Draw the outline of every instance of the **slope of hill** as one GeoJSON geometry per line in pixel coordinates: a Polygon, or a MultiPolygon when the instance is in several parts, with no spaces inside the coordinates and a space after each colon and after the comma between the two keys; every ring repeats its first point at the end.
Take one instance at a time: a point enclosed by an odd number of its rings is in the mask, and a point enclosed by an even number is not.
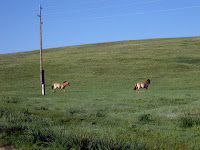
{"type": "Polygon", "coordinates": [[[43,50],[43,66],[45,73],[46,95],[42,97],[41,90],[39,67],[39,51],[32,51],[0,55],[0,102],[1,106],[0,127],[0,145],[11,145],[15,147],[47,147],[52,148],[56,146],[66,149],[66,145],[72,148],[81,148],[81,144],[84,145],[84,138],[87,145],[84,147],[103,148],[130,148],[132,147],[144,149],[159,149],[163,148],[178,149],[200,149],[199,138],[200,112],[200,86],[199,82],[200,64],[200,37],[187,37],[185,38],[151,39],[147,40],[124,41],[93,44],[54,48],[43,50]],[[51,87],[52,83],[65,81],[66,80],[70,81],[71,86],[66,88],[66,92],[57,93],[53,93],[51,87]],[[152,79],[147,93],[143,88],[139,92],[133,92],[134,83],[144,81],[148,78],[152,79]],[[37,129],[37,135],[42,134],[42,138],[36,139],[32,125],[37,129]],[[67,143],[65,139],[76,139],[79,143],[67,143]],[[25,120],[21,120],[14,114],[25,117],[25,120]],[[24,136],[28,139],[21,143],[19,142],[24,136]],[[59,140],[56,140],[47,133],[51,133],[59,140]],[[26,116],[32,120],[28,125],[26,116]],[[8,118],[9,115],[19,119],[8,118]],[[14,110],[15,114],[6,109],[14,110]],[[47,123],[42,119],[48,119],[47,123]],[[44,127],[49,130],[44,131],[44,127]]]}

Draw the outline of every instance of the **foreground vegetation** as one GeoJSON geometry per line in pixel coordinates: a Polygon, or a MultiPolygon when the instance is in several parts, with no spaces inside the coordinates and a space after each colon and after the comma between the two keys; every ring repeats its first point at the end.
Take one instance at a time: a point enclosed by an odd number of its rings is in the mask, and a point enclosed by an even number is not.
{"type": "Polygon", "coordinates": [[[199,74],[200,56],[199,52],[200,46],[200,37],[192,37],[190,38],[160,39],[115,42],[65,47],[44,50],[43,58],[45,74],[46,93],[45,97],[41,95],[41,87],[39,73],[39,51],[34,51],[0,55],[0,121],[0,146],[8,145],[21,149],[200,149],[199,135],[200,127],[200,86],[198,78],[199,74]],[[62,82],[66,80],[69,80],[71,86],[66,88],[66,93],[53,93],[51,87],[52,82],[62,82]],[[133,92],[134,82],[144,81],[148,78],[152,79],[149,88],[149,92],[143,92],[146,90],[140,89],[140,93],[133,92]]]}

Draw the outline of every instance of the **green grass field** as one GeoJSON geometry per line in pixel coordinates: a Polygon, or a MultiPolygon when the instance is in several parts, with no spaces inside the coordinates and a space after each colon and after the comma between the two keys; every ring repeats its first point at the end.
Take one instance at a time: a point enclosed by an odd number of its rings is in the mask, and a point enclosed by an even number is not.
{"type": "Polygon", "coordinates": [[[39,51],[32,51],[0,55],[0,146],[11,146],[18,149],[131,149],[200,149],[200,83],[199,79],[200,71],[200,37],[189,37],[185,38],[156,39],[114,42],[62,47],[43,50],[43,67],[45,74],[46,95],[42,96],[40,80],[39,51]],[[51,88],[52,83],[65,81],[69,81],[71,86],[66,88],[66,92],[54,93],[51,88]],[[148,78],[152,79],[149,88],[149,92],[145,92],[145,89],[140,89],[140,92],[133,92],[135,82],[144,82],[148,78]]]}

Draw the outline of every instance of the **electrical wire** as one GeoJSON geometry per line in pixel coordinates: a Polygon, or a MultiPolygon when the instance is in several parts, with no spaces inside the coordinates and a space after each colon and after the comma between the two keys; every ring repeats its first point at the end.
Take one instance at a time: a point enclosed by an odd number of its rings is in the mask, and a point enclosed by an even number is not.
{"type": "MultiPolygon", "coordinates": [[[[79,5],[87,4],[99,2],[108,1],[106,0],[98,0],[96,1],[86,2],[82,2],[78,3],[70,4],[70,6],[79,5]]],[[[48,5],[47,8],[54,8],[58,6],[52,5],[48,5]]],[[[45,8],[46,8],[46,7],[45,6],[45,8]]]]}
{"type": "Polygon", "coordinates": [[[186,6],[188,7],[175,8],[169,9],[157,10],[153,11],[139,12],[124,14],[112,15],[108,16],[92,17],[85,18],[73,19],[64,19],[60,20],[48,21],[44,22],[47,23],[52,23],[66,21],[70,22],[73,21],[80,21],[84,20],[99,19],[107,18],[116,17],[128,16],[135,15],[148,14],[152,13],[156,13],[165,12],[172,11],[181,10],[195,8],[200,8],[200,6],[186,6]]]}
{"type": "Polygon", "coordinates": [[[47,15],[63,14],[67,13],[71,13],[84,11],[93,10],[103,9],[112,8],[126,6],[136,5],[141,4],[146,4],[155,2],[164,1],[162,0],[151,0],[153,1],[139,2],[125,4],[115,5],[102,7],[94,8],[85,9],[79,10],[70,11],[70,12],[63,11],[52,13],[42,14],[46,16],[47,15]]]}

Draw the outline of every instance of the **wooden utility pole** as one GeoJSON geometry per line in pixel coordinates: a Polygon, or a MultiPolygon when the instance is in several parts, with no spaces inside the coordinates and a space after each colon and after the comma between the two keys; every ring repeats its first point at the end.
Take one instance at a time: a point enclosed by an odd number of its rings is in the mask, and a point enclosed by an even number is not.
{"type": "Polygon", "coordinates": [[[42,62],[42,33],[41,29],[42,31],[41,24],[42,24],[41,21],[41,8],[42,10],[41,5],[39,5],[39,17],[40,31],[40,81],[42,85],[42,95],[45,95],[45,89],[44,76],[44,72],[42,62]]]}
{"type": "Polygon", "coordinates": [[[42,65],[42,37],[41,24],[41,5],[39,5],[39,18],[40,32],[40,81],[42,84],[42,68],[43,70],[42,65]]]}

